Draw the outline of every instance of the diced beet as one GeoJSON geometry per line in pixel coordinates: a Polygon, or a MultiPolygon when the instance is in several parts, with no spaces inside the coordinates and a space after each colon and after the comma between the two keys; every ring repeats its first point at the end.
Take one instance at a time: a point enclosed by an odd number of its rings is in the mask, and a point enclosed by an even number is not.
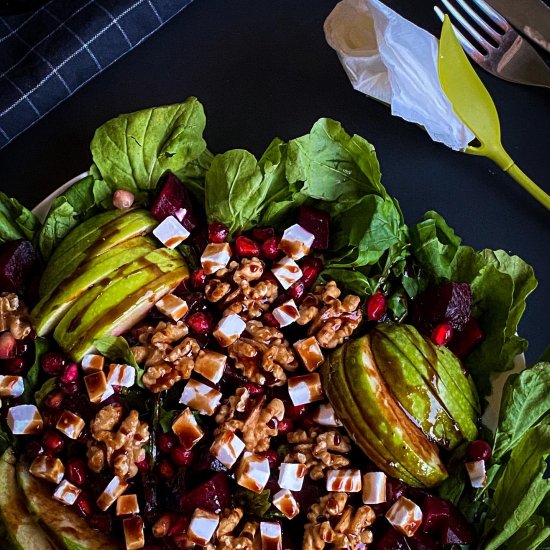
{"type": "Polygon", "coordinates": [[[485,336],[477,321],[472,317],[462,328],[461,330],[455,332],[449,344],[449,348],[455,355],[461,359],[464,359],[476,345],[483,341],[485,336]]]}
{"type": "Polygon", "coordinates": [[[304,284],[308,290],[314,283],[324,266],[322,260],[314,257],[309,256],[300,261],[300,267],[303,274],[301,280],[304,284]]]}
{"type": "Polygon", "coordinates": [[[192,513],[197,507],[214,513],[218,513],[226,508],[230,506],[231,494],[227,474],[223,472],[220,472],[191,491],[184,494],[180,495],[180,512],[185,513],[192,513]]]}
{"type": "Polygon", "coordinates": [[[422,503],[423,521],[422,527],[423,531],[433,536],[439,536],[439,541],[443,544],[470,544],[474,542],[475,538],[475,534],[473,528],[468,523],[459,510],[451,503],[433,495],[427,495],[422,503]]]}
{"type": "Polygon", "coordinates": [[[33,275],[36,266],[38,261],[38,256],[31,242],[26,240],[17,240],[15,241],[8,241],[0,246],[0,292],[21,292],[33,275]]]}
{"type": "Polygon", "coordinates": [[[210,444],[195,448],[194,459],[191,468],[194,473],[204,474],[210,472],[222,472],[227,471],[227,468],[215,457],[210,453],[210,444]]]}
{"type": "Polygon", "coordinates": [[[300,511],[306,515],[312,505],[319,501],[322,496],[326,494],[326,489],[324,481],[314,481],[307,475],[306,475],[303,482],[302,489],[299,491],[293,493],[300,507],[300,511]]]}
{"type": "Polygon", "coordinates": [[[266,227],[264,228],[254,228],[252,231],[253,238],[261,242],[264,242],[269,239],[275,237],[275,232],[274,228],[270,227],[266,227]]]}
{"type": "Polygon", "coordinates": [[[305,206],[301,206],[299,216],[299,225],[300,225],[315,236],[315,239],[312,246],[312,249],[317,250],[327,250],[329,245],[330,229],[330,215],[326,212],[313,207],[305,206]]]}
{"type": "Polygon", "coordinates": [[[417,530],[413,536],[409,538],[407,542],[412,550],[438,550],[440,547],[436,540],[431,537],[427,534],[422,532],[421,530],[417,530]]]}
{"type": "Polygon", "coordinates": [[[191,198],[187,190],[183,184],[173,173],[169,173],[167,176],[157,197],[151,208],[151,213],[159,222],[172,215],[177,218],[188,231],[192,231],[197,224],[197,221],[193,214],[193,208],[191,198]]]}
{"type": "Polygon", "coordinates": [[[471,289],[469,283],[448,282],[431,286],[414,301],[412,313],[413,324],[422,332],[429,335],[439,323],[449,323],[453,329],[459,331],[464,327],[471,317],[471,289]]]}
{"type": "Polygon", "coordinates": [[[17,343],[13,335],[8,330],[0,334],[0,359],[7,359],[15,357],[16,353],[16,345],[17,343]]]}
{"type": "Polygon", "coordinates": [[[181,446],[176,446],[178,447],[173,448],[170,454],[170,458],[175,465],[179,466],[186,466],[190,464],[193,460],[193,451],[185,448],[181,446]]]}
{"type": "Polygon", "coordinates": [[[247,237],[243,236],[238,236],[235,242],[235,251],[238,257],[248,257],[259,256],[260,252],[260,248],[257,242],[247,237]]]}
{"type": "Polygon", "coordinates": [[[376,537],[373,544],[371,548],[374,550],[410,550],[410,546],[408,545],[404,536],[396,530],[390,527],[381,537],[376,537]]]}

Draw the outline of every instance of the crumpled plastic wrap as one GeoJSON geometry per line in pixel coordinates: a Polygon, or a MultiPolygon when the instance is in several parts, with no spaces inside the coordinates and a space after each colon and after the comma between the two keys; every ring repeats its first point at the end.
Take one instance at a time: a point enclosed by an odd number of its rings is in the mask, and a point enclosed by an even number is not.
{"type": "Polygon", "coordinates": [[[354,89],[390,105],[392,114],[424,127],[432,139],[442,143],[455,150],[463,150],[475,136],[456,116],[440,85],[437,69],[438,41],[434,36],[405,19],[378,0],[342,0],[327,17],[324,26],[327,42],[335,49],[354,89]]]}

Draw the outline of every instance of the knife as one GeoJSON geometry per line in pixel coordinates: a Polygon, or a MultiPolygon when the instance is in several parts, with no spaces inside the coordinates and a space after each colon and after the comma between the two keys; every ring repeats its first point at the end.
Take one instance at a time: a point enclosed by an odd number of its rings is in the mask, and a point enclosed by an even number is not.
{"type": "Polygon", "coordinates": [[[511,23],[518,30],[541,47],[550,52],[550,7],[541,0],[485,0],[489,4],[511,23]]]}

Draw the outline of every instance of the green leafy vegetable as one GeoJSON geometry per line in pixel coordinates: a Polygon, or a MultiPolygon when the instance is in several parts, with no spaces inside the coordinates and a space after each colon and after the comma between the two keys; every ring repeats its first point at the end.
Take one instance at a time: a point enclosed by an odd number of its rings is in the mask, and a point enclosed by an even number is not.
{"type": "Polygon", "coordinates": [[[233,499],[234,505],[242,508],[248,512],[246,513],[259,518],[264,518],[266,514],[271,507],[270,497],[271,495],[270,490],[265,489],[259,494],[242,487],[238,487],[233,499]]]}
{"type": "Polygon", "coordinates": [[[501,403],[500,416],[493,447],[493,458],[497,461],[510,450],[514,448],[527,430],[538,423],[542,418],[550,413],[550,363],[538,363],[532,367],[509,377],[504,387],[501,403]]]}
{"type": "Polygon", "coordinates": [[[28,371],[24,379],[24,392],[20,399],[24,403],[31,403],[32,401],[33,395],[37,387],[40,370],[40,363],[42,357],[49,347],[49,341],[43,338],[36,338],[34,341],[35,355],[33,364],[28,371]]]}
{"type": "Polygon", "coordinates": [[[185,173],[185,167],[200,158],[200,162],[192,167],[188,173],[194,175],[201,172],[200,166],[208,163],[206,157],[201,157],[207,146],[202,136],[206,122],[203,108],[196,98],[191,97],[182,103],[142,110],[134,113],[121,115],[105,123],[97,129],[91,143],[91,150],[95,167],[94,171],[96,178],[104,180],[112,189],[125,189],[137,194],[141,191],[154,190],[161,175],[168,170],[180,174],[185,173]]]}
{"type": "Polygon", "coordinates": [[[507,542],[506,547],[510,550],[514,550],[518,549],[525,550],[533,550],[540,547],[540,546],[550,535],[550,526],[545,524],[545,520],[544,517],[533,515],[529,519],[507,542]]]}
{"type": "Polygon", "coordinates": [[[13,198],[9,198],[5,193],[0,192],[0,243],[20,239],[32,239],[35,233],[40,226],[40,223],[35,215],[13,198]]]}
{"type": "Polygon", "coordinates": [[[122,360],[127,364],[133,366],[136,370],[136,381],[138,385],[142,387],[142,381],[141,381],[144,371],[137,363],[128,343],[124,337],[120,336],[106,336],[94,341],[94,347],[103,355],[114,361],[115,360],[122,360]]]}
{"type": "Polygon", "coordinates": [[[57,387],[57,377],[51,377],[45,381],[39,389],[35,392],[34,396],[34,400],[37,406],[40,407],[45,397],[52,391],[57,387]]]}

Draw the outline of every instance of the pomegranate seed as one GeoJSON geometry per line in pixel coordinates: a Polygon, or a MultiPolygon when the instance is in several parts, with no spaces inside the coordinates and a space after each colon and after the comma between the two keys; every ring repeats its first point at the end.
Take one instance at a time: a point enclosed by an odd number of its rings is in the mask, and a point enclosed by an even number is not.
{"type": "Polygon", "coordinates": [[[303,281],[300,280],[293,283],[287,291],[287,294],[298,303],[303,299],[305,292],[305,285],[303,281]]]}
{"type": "Polygon", "coordinates": [[[247,237],[239,236],[235,242],[235,249],[237,256],[242,257],[246,257],[259,256],[260,249],[257,243],[253,240],[247,237]]]}
{"type": "Polygon", "coordinates": [[[314,283],[324,266],[322,261],[318,258],[312,257],[311,256],[303,259],[300,266],[303,274],[301,280],[304,284],[308,290],[314,283]]]}
{"type": "Polygon", "coordinates": [[[206,335],[211,331],[212,327],[212,322],[210,318],[206,313],[202,312],[197,312],[187,317],[186,321],[189,326],[196,334],[201,335],[206,335]]]}
{"type": "Polygon", "coordinates": [[[248,391],[250,395],[251,396],[255,396],[263,394],[264,390],[260,385],[250,382],[244,385],[244,386],[248,391]]]}
{"type": "Polygon", "coordinates": [[[263,242],[260,248],[260,254],[262,258],[273,260],[279,256],[280,252],[278,247],[279,239],[273,237],[268,239],[263,242]]]}
{"type": "Polygon", "coordinates": [[[469,443],[469,444],[466,450],[466,455],[469,461],[475,461],[482,460],[486,461],[490,460],[492,456],[492,449],[488,442],[484,440],[479,439],[469,443]]]}
{"type": "Polygon", "coordinates": [[[260,454],[262,454],[268,460],[270,468],[273,468],[277,466],[280,460],[278,455],[277,452],[271,449],[268,449],[268,450],[260,454]]]}
{"type": "Polygon", "coordinates": [[[462,359],[466,357],[473,348],[484,339],[485,336],[480,326],[474,318],[470,318],[470,319],[463,328],[455,333],[449,344],[449,349],[458,357],[462,359]]]}
{"type": "Polygon", "coordinates": [[[56,410],[61,408],[64,399],[64,395],[62,391],[58,390],[54,390],[47,395],[44,400],[43,403],[46,408],[52,409],[56,410]]]}
{"type": "Polygon", "coordinates": [[[184,446],[179,446],[172,449],[170,456],[172,462],[178,466],[184,466],[188,465],[192,462],[193,458],[193,450],[187,450],[184,446]]]}
{"type": "Polygon", "coordinates": [[[252,234],[255,239],[261,242],[264,242],[269,239],[275,237],[275,232],[274,228],[270,227],[263,228],[255,228],[252,230],[252,234]]]}
{"type": "Polygon", "coordinates": [[[86,473],[87,467],[86,463],[83,459],[79,458],[71,458],[66,465],[66,475],[69,481],[79,487],[83,486],[86,481],[86,473]]]}
{"type": "Polygon", "coordinates": [[[271,312],[267,312],[263,314],[262,319],[264,325],[275,328],[280,328],[280,324],[279,323],[276,319],[271,312]]]}
{"type": "Polygon", "coordinates": [[[26,365],[26,361],[21,357],[15,357],[11,358],[2,360],[2,367],[6,374],[17,375],[22,374],[25,369],[26,365]]]}
{"type": "Polygon", "coordinates": [[[50,376],[55,376],[59,375],[62,371],[65,365],[65,358],[60,353],[54,352],[46,352],[41,359],[41,366],[43,371],[50,376]]]}
{"type": "Polygon", "coordinates": [[[81,493],[77,498],[74,505],[78,514],[83,518],[87,518],[92,512],[92,505],[90,499],[86,493],[81,493]]]}
{"type": "Polygon", "coordinates": [[[192,274],[191,279],[191,285],[196,289],[203,289],[206,283],[206,276],[203,269],[198,269],[192,274]]]}
{"type": "Polygon", "coordinates": [[[0,336],[0,359],[5,359],[14,358],[16,351],[16,341],[13,335],[8,331],[4,331],[0,336]]]}
{"type": "Polygon", "coordinates": [[[437,325],[432,332],[431,337],[432,342],[437,345],[444,345],[448,343],[451,339],[453,335],[453,329],[451,325],[447,323],[442,323],[437,325]]]}
{"type": "Polygon", "coordinates": [[[299,418],[304,415],[307,410],[307,409],[306,405],[301,405],[295,406],[291,405],[287,405],[286,407],[285,405],[285,414],[291,419],[295,420],[299,418]]]}
{"type": "Polygon", "coordinates": [[[368,318],[372,321],[379,321],[385,314],[387,310],[387,303],[386,298],[382,292],[378,291],[370,296],[367,301],[367,314],[368,318]]]}
{"type": "Polygon", "coordinates": [[[69,363],[65,368],[63,373],[60,378],[60,382],[64,384],[70,384],[76,382],[78,378],[79,374],[79,369],[77,363],[69,363]]]}
{"type": "MultiPolygon", "coordinates": [[[[181,515],[176,515],[175,517],[171,518],[171,522],[170,527],[168,532],[168,536],[172,536],[180,534],[185,534],[189,526],[190,522],[190,518],[186,516],[181,515]]],[[[186,545],[185,548],[189,548],[189,545],[186,545]]]]}
{"type": "Polygon", "coordinates": [[[158,469],[160,476],[166,480],[169,480],[173,478],[175,474],[175,469],[169,461],[165,459],[161,459],[158,463],[158,469]]]}
{"type": "Polygon", "coordinates": [[[148,472],[150,468],[150,465],[148,456],[147,456],[142,460],[140,461],[135,463],[137,468],[139,472],[148,472]]]}
{"type": "Polygon", "coordinates": [[[278,422],[277,427],[278,431],[278,435],[284,435],[292,431],[293,427],[293,421],[289,418],[285,417],[280,421],[278,422]]]}
{"type": "Polygon", "coordinates": [[[60,433],[53,431],[47,431],[44,435],[42,440],[44,446],[55,454],[59,453],[63,450],[64,446],[64,440],[60,433]]]}
{"type": "Polygon", "coordinates": [[[213,222],[208,225],[208,240],[213,243],[223,243],[227,238],[229,234],[229,229],[225,224],[218,222],[213,222]]]}
{"type": "Polygon", "coordinates": [[[172,433],[161,433],[158,437],[158,447],[161,452],[168,453],[175,447],[177,446],[179,442],[177,436],[172,433]]]}

